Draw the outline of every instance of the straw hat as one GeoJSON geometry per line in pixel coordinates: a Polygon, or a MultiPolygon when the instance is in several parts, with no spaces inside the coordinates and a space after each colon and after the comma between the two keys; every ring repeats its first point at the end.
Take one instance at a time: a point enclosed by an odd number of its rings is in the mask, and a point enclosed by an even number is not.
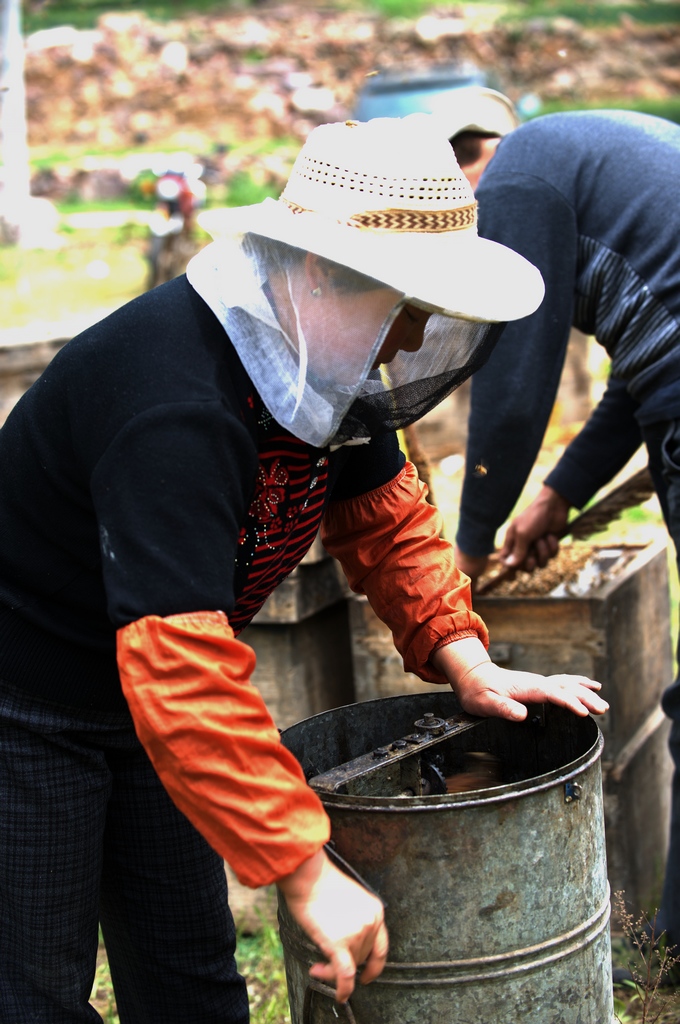
{"type": "Polygon", "coordinates": [[[464,131],[472,131],[494,136],[503,137],[520,125],[520,119],[513,104],[505,95],[491,88],[480,86],[466,86],[452,91],[437,112],[437,116],[447,139],[452,139],[458,134],[464,131]]]}
{"type": "Polygon", "coordinates": [[[309,251],[373,277],[436,312],[489,323],[518,319],[532,313],[541,302],[544,290],[541,276],[533,265],[506,247],[478,236],[476,203],[470,185],[460,169],[446,136],[432,115],[416,114],[405,117],[321,125],[312,131],[297,158],[281,198],[246,207],[207,212],[201,219],[202,226],[218,240],[251,232],[309,251]]]}

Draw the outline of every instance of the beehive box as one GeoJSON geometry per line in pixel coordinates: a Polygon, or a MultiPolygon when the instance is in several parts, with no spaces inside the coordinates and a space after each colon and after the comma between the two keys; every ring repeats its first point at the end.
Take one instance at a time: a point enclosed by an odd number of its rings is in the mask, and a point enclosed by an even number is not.
{"type": "MultiPolygon", "coordinates": [[[[672,764],[667,750],[668,723],[659,706],[660,694],[673,679],[667,552],[665,540],[646,545],[623,545],[612,548],[592,548],[592,556],[572,586],[539,596],[491,594],[474,602],[490,630],[492,660],[506,667],[542,673],[579,673],[599,680],[611,711],[598,721],[605,737],[603,768],[608,867],[612,891],[622,891],[633,912],[652,911],[658,906],[667,844],[672,764]]],[[[350,616],[357,700],[434,688],[405,673],[388,632],[364,600],[351,601],[350,616]]]]}

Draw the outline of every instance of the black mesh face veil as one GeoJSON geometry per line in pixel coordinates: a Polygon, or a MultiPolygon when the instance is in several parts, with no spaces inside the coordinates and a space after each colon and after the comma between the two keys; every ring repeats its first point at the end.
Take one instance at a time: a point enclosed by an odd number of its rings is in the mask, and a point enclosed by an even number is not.
{"type": "Polygon", "coordinates": [[[427,324],[422,348],[417,352],[399,352],[391,362],[372,372],[366,384],[376,389],[358,396],[349,409],[332,441],[332,445],[340,445],[354,438],[375,436],[383,432],[401,429],[412,424],[436,407],[486,362],[506,325],[502,323],[483,323],[432,314],[427,324]]]}
{"type": "Polygon", "coordinates": [[[281,426],[315,447],[365,441],[372,436],[413,423],[459,386],[485,359],[500,330],[497,325],[438,312],[367,275],[309,252],[250,235],[208,246],[192,260],[187,271],[189,280],[220,320],[268,411],[281,426]]]}

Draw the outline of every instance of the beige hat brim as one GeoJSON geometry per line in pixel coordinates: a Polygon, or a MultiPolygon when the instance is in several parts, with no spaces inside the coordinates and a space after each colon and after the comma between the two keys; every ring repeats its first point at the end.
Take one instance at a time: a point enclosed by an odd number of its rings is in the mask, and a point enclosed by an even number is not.
{"type": "Polygon", "coordinates": [[[520,125],[520,119],[514,106],[508,97],[497,91],[487,87],[469,86],[452,91],[440,105],[434,115],[447,139],[452,139],[461,132],[470,131],[494,136],[503,137],[520,125]]]}
{"type": "Polygon", "coordinates": [[[314,213],[294,213],[282,202],[270,199],[252,206],[203,211],[199,218],[200,225],[215,239],[253,233],[309,251],[372,277],[430,308],[447,315],[487,322],[511,321],[530,315],[542,303],[544,284],[539,271],[523,257],[501,244],[479,237],[474,229],[436,233],[402,232],[382,232],[348,226],[314,213]]]}

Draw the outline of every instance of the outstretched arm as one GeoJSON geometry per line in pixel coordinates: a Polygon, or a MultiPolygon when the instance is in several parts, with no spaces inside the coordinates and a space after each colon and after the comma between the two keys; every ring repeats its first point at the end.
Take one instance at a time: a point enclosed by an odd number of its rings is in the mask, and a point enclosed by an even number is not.
{"type": "Polygon", "coordinates": [[[312,968],[314,975],[336,983],[338,1000],[344,1001],[352,993],[356,969],[366,960],[362,981],[368,982],[382,971],[388,946],[381,902],[329,862],[322,848],[330,836],[330,824],[319,798],[307,784],[298,762],[283,744],[258,690],[249,680],[256,660],[252,649],[235,637],[224,613],[209,611],[164,617],[148,616],[117,631],[118,661],[124,691],[140,739],[171,798],[220,855],[230,863],[242,883],[254,887],[277,882],[295,919],[329,960],[312,968]]]}
{"type": "Polygon", "coordinates": [[[351,499],[331,502],[323,522],[322,539],[327,550],[339,560],[352,589],[367,596],[375,612],[391,629],[396,648],[404,659],[404,667],[429,682],[446,683],[448,678],[437,671],[430,658],[433,649],[455,638],[474,637],[487,644],[488,636],[484,621],[472,610],[469,579],[456,568],[452,544],[441,538],[442,522],[440,514],[426,499],[426,490],[412,464],[408,463],[392,481],[382,487],[351,499]]]}
{"type": "Polygon", "coordinates": [[[641,444],[641,432],[635,417],[637,404],[628,393],[623,382],[610,378],[607,389],[587,423],[566,449],[534,501],[512,521],[508,528],[499,558],[507,567],[532,571],[538,566],[543,566],[557,554],[560,539],[566,529],[570,507],[580,508],[625,465],[641,444]]]}
{"type": "Polygon", "coordinates": [[[526,703],[552,702],[571,709],[575,714],[604,713],[608,706],[597,694],[600,684],[580,676],[549,676],[503,669],[492,663],[486,650],[487,634],[483,621],[472,611],[469,582],[454,565],[451,545],[440,538],[441,520],[436,510],[425,499],[425,492],[410,464],[386,487],[352,500],[332,504],[324,524],[324,541],[330,552],[339,558],[354,589],[365,592],[379,616],[392,628],[396,646],[404,656],[405,667],[431,682],[450,683],[466,711],[475,714],[520,720],[527,716],[526,703]]]}
{"type": "Polygon", "coordinates": [[[473,577],[483,571],[486,558],[494,549],[496,532],[510,516],[537,457],[552,410],[564,362],[571,327],[577,240],[573,209],[559,194],[527,173],[499,174],[503,159],[503,142],[482,178],[477,195],[480,203],[480,234],[509,246],[539,267],[547,288],[543,304],[530,316],[507,325],[486,364],[472,376],[465,470],[456,539],[460,555],[459,567],[473,577]],[[553,237],[559,237],[559,245],[550,244],[553,237]]]}

